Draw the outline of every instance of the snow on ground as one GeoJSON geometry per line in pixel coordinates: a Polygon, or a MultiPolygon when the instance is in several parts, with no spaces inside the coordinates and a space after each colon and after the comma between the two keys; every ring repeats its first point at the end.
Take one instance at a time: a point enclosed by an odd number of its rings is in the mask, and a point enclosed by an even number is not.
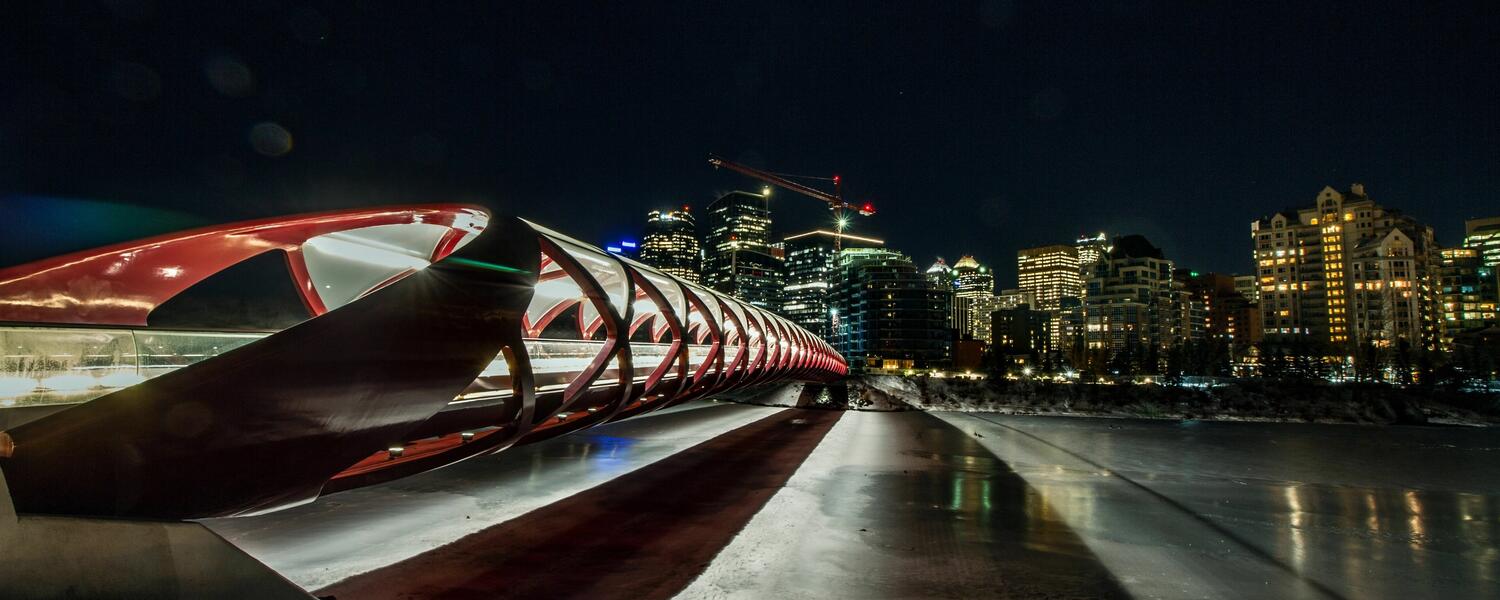
{"type": "Polygon", "coordinates": [[[404,560],[586,490],[783,409],[737,405],[693,403],[689,409],[673,409],[518,448],[389,483],[326,496],[308,505],[260,516],[203,521],[214,531],[305,589],[316,590],[352,576],[404,560]]]}
{"type": "MultiPolygon", "coordinates": [[[[847,412],[784,486],[719,554],[702,574],[677,596],[678,600],[713,599],[812,599],[829,597],[827,586],[832,582],[859,581],[869,568],[862,553],[855,550],[864,546],[857,532],[830,524],[831,517],[823,510],[828,481],[837,470],[864,461],[880,461],[886,449],[872,446],[859,432],[871,424],[864,413],[847,412]],[[798,571],[814,569],[816,576],[798,577],[798,571]]],[[[839,501],[868,504],[873,499],[855,495],[839,501]]],[[[846,589],[836,597],[858,596],[856,589],[846,589]]],[[[847,506],[847,512],[860,513],[862,506],[847,506]]]]}

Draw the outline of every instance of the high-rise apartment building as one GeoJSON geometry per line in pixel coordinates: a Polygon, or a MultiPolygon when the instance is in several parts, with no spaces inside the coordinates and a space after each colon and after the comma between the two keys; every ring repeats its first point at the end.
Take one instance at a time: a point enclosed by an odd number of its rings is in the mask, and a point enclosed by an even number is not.
{"type": "Polygon", "coordinates": [[[645,231],[639,246],[639,257],[641,262],[692,283],[701,283],[699,263],[700,252],[696,221],[688,206],[684,205],[681,210],[651,211],[648,215],[645,231]]]}
{"type": "Polygon", "coordinates": [[[1251,229],[1260,286],[1259,304],[1267,341],[1311,340],[1328,346],[1326,350],[1340,356],[1352,356],[1356,345],[1371,343],[1383,348],[1404,339],[1415,346],[1434,348],[1438,338],[1435,271],[1437,252],[1432,229],[1408,216],[1374,203],[1356,183],[1347,195],[1326,186],[1317,196],[1313,207],[1278,213],[1254,222],[1251,229]]]}
{"type": "Polygon", "coordinates": [[[994,296],[994,275],[988,268],[982,265],[971,255],[965,255],[954,264],[952,270],[953,276],[954,304],[953,309],[954,327],[962,337],[975,337],[976,327],[981,319],[988,321],[988,312],[983,313],[977,312],[984,308],[976,304],[994,296]]]}
{"type": "Polygon", "coordinates": [[[770,242],[771,216],[765,195],[736,191],[726,194],[711,204],[706,211],[705,258],[703,278],[708,287],[759,307],[777,311],[781,309],[785,283],[784,264],[773,255],[773,247],[770,242]]]}
{"type": "Polygon", "coordinates": [[[1033,308],[1044,310],[1056,310],[1062,298],[1082,296],[1084,290],[1080,269],[1079,250],[1073,246],[1063,245],[1051,245],[1020,250],[1017,255],[1019,287],[1022,291],[1030,293],[1036,302],[1033,308]]]}
{"type": "Polygon", "coordinates": [[[1500,217],[1491,217],[1487,218],[1473,219],[1465,221],[1465,236],[1464,247],[1476,249],[1482,263],[1490,267],[1500,268],[1500,217]]]}
{"type": "Polygon", "coordinates": [[[882,240],[822,230],[816,230],[787,237],[784,241],[786,276],[781,312],[797,324],[826,340],[830,338],[830,291],[836,283],[838,244],[844,248],[877,247],[884,245],[882,240]]]}
{"type": "Polygon", "coordinates": [[[1500,268],[1484,264],[1477,247],[1445,248],[1440,251],[1440,265],[1437,270],[1439,301],[1442,315],[1441,322],[1440,347],[1446,351],[1454,350],[1454,337],[1462,333],[1496,326],[1500,321],[1497,317],[1497,306],[1500,302],[1500,268]]]}
{"type": "Polygon", "coordinates": [[[1257,275],[1250,274],[1248,275],[1237,275],[1233,276],[1235,291],[1248,301],[1252,303],[1259,302],[1260,286],[1258,282],[1257,275]]]}
{"type": "MultiPolygon", "coordinates": [[[[1233,357],[1248,351],[1250,345],[1260,341],[1259,311],[1255,304],[1244,297],[1239,290],[1240,276],[1236,276],[1180,270],[1175,270],[1174,276],[1187,292],[1190,311],[1201,310],[1201,332],[1189,330],[1188,335],[1190,339],[1223,341],[1229,344],[1233,357]]],[[[1196,328],[1199,320],[1198,316],[1189,314],[1189,322],[1196,328]]]]}
{"type": "Polygon", "coordinates": [[[832,295],[832,345],[846,358],[852,370],[895,370],[944,366],[951,358],[951,340],[945,326],[946,318],[942,292],[934,288],[909,258],[896,251],[882,248],[844,248],[838,256],[838,277],[832,295]]]}
{"type": "Polygon", "coordinates": [[[1141,356],[1160,351],[1183,339],[1185,318],[1182,306],[1182,293],[1174,286],[1172,261],[1166,259],[1162,251],[1141,235],[1128,235],[1116,239],[1108,256],[1097,262],[1084,296],[1085,342],[1090,350],[1104,350],[1111,353],[1132,352],[1141,356]]]}

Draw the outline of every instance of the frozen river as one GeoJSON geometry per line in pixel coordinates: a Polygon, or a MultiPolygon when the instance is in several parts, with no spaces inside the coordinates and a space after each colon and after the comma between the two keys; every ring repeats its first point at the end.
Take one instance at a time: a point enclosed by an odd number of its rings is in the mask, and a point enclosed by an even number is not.
{"type": "Polygon", "coordinates": [[[611,425],[384,485],[328,496],[311,505],[260,517],[213,521],[216,530],[301,585],[361,597],[415,597],[463,595],[654,598],[930,598],[1018,597],[1263,598],[1500,598],[1500,429],[1184,422],[952,413],[832,413],[734,405],[695,404],[669,413],[611,425]],[[592,572],[591,577],[556,579],[534,563],[592,572]]]}
{"type": "Polygon", "coordinates": [[[944,413],[935,415],[971,435],[1021,476],[1072,529],[1132,594],[1144,597],[1500,598],[1500,431],[1492,428],[1386,427],[1292,424],[1183,422],[944,413]]]}

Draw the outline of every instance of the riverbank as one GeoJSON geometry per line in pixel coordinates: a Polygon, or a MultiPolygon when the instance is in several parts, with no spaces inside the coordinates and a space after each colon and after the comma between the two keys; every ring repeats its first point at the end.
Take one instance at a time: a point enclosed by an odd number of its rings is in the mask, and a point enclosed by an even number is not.
{"type": "Polygon", "coordinates": [[[1242,421],[1344,423],[1383,425],[1500,425],[1500,395],[1445,390],[1366,384],[1341,384],[1240,381],[1208,389],[1159,385],[1116,385],[1002,380],[998,381],[880,375],[869,375],[848,380],[850,408],[910,408],[933,411],[988,412],[1008,414],[1242,421]]]}

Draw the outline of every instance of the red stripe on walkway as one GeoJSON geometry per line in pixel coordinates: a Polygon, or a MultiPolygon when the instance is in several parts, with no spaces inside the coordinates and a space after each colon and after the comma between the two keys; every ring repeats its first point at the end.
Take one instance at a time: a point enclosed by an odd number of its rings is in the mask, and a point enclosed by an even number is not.
{"type": "Polygon", "coordinates": [[[843,414],[835,411],[786,410],[739,428],[592,489],[404,561],[346,580],[317,593],[342,598],[627,598],[631,600],[670,598],[692,581],[786,482],[843,414]]]}

